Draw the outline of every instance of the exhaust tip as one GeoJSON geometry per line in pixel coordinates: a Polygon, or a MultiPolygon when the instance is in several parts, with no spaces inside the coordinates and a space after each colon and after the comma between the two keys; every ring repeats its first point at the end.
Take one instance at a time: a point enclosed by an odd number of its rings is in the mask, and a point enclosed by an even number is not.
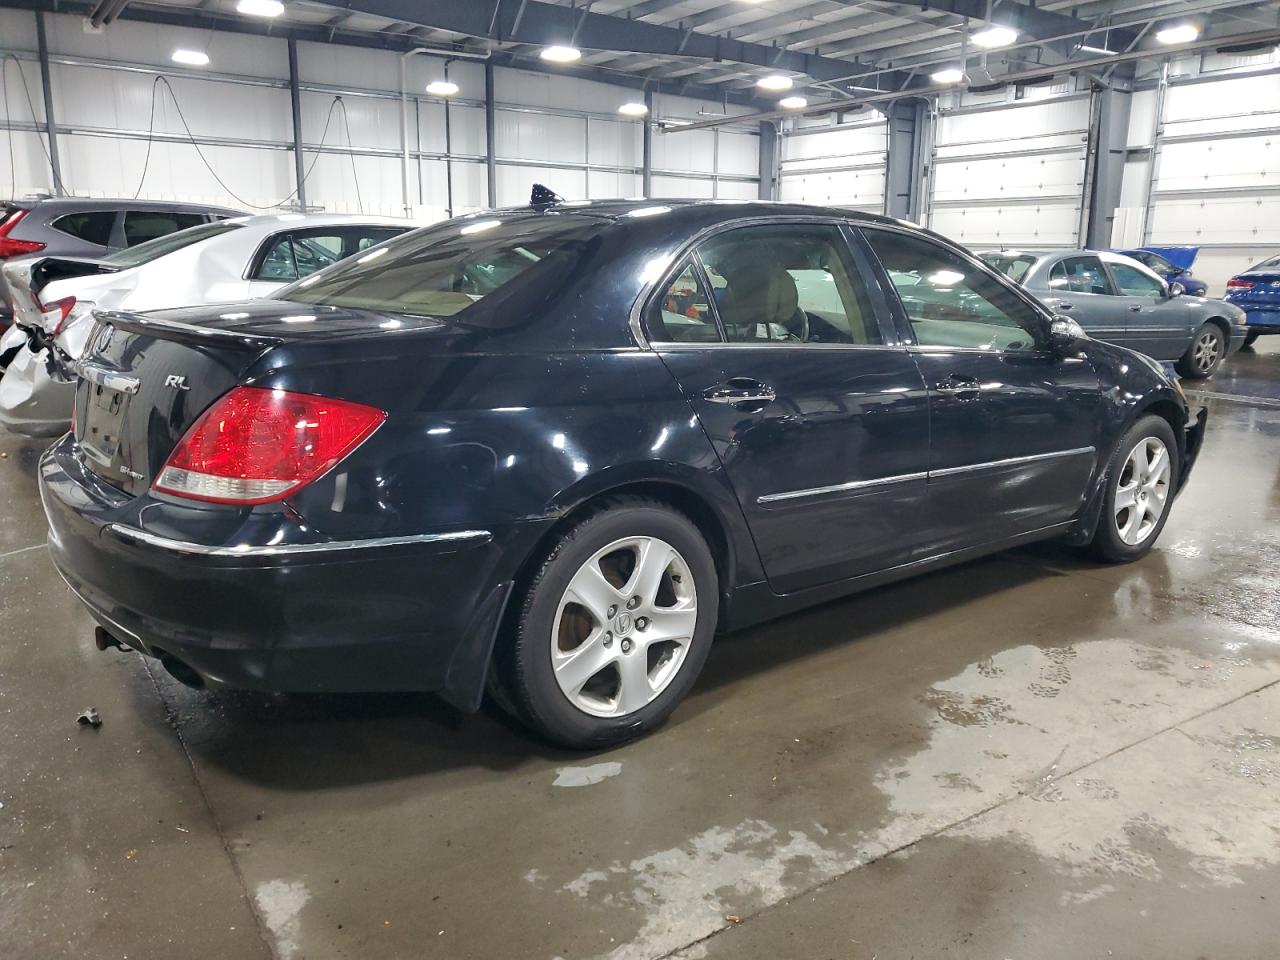
{"type": "Polygon", "coordinates": [[[175,679],[186,686],[195,689],[202,689],[206,686],[203,677],[185,662],[163,651],[157,651],[160,662],[166,671],[175,679]]]}
{"type": "Polygon", "coordinates": [[[122,643],[101,626],[96,626],[94,632],[94,640],[96,646],[101,652],[113,648],[128,652],[129,648],[122,643]]]}

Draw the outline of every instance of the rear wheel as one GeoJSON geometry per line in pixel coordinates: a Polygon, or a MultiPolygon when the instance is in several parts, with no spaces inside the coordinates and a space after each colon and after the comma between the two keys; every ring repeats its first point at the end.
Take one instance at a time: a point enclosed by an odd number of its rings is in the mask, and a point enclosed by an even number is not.
{"type": "Polygon", "coordinates": [[[1181,376],[1191,379],[1202,379],[1211,376],[1216,370],[1225,354],[1226,346],[1226,336],[1217,324],[1210,322],[1203,325],[1196,333],[1186,352],[1176,365],[1181,376]]]}
{"type": "Polygon", "coordinates": [[[1154,416],[1142,417],[1127,433],[1120,442],[1109,466],[1103,489],[1104,504],[1091,547],[1096,556],[1107,562],[1126,562],[1138,559],[1152,548],[1166,521],[1179,475],[1178,451],[1172,428],[1164,419],[1154,416]]]}
{"type": "Polygon", "coordinates": [[[692,686],[706,658],[715,629],[719,588],[714,561],[703,537],[687,517],[655,501],[625,499],[612,502],[562,535],[525,589],[519,622],[498,663],[519,715],[549,740],[574,748],[599,748],[630,740],[663,723],[692,686]]]}

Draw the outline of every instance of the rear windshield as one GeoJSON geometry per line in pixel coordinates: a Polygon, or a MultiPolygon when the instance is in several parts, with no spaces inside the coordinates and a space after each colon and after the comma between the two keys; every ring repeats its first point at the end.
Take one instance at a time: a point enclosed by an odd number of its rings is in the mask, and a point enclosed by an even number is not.
{"type": "Polygon", "coordinates": [[[982,253],[978,256],[989,265],[1015,282],[1021,283],[1027,273],[1039,258],[1033,255],[1010,253],[982,253]]]}
{"type": "Polygon", "coordinates": [[[1249,272],[1265,270],[1269,269],[1280,268],[1280,256],[1276,256],[1261,262],[1249,268],[1249,272]]]}
{"type": "Polygon", "coordinates": [[[582,215],[549,215],[533,214],[502,220],[449,221],[392,240],[371,251],[342,262],[275,293],[275,298],[303,303],[362,309],[413,316],[475,318],[475,312],[463,317],[474,305],[502,290],[503,298],[534,282],[551,282],[568,274],[608,225],[606,220],[582,215]]]}
{"type": "Polygon", "coordinates": [[[196,243],[240,228],[242,224],[223,221],[190,227],[137,245],[104,258],[103,263],[117,269],[127,269],[139,266],[196,243]]]}

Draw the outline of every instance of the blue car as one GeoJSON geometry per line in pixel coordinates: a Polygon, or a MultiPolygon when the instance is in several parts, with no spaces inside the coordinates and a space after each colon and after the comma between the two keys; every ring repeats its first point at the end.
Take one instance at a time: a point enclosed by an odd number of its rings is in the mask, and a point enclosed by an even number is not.
{"type": "Polygon", "coordinates": [[[1280,256],[1275,256],[1259,263],[1228,281],[1225,299],[1246,311],[1247,334],[1244,345],[1249,347],[1260,335],[1280,333],[1280,256]]]}
{"type": "Polygon", "coordinates": [[[1207,285],[1192,276],[1191,267],[1200,248],[1195,246],[1177,246],[1173,247],[1151,247],[1136,249],[1114,251],[1139,261],[1169,283],[1176,281],[1182,286],[1186,295],[1199,297],[1207,296],[1207,285]]]}

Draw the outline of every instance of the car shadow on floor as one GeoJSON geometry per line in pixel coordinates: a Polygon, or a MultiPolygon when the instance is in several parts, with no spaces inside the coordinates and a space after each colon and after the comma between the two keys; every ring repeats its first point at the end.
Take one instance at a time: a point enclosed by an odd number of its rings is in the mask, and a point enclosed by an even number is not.
{"type": "MultiPolygon", "coordinates": [[[[477,716],[464,713],[427,694],[266,695],[246,692],[191,690],[175,682],[154,661],[148,663],[172,720],[195,761],[214,765],[237,778],[279,789],[300,791],[428,776],[460,768],[504,772],[534,759],[547,763],[581,764],[617,750],[593,754],[552,748],[489,702],[477,716]]],[[[941,614],[949,622],[983,616],[983,602],[1003,592],[1065,574],[1014,554],[1002,554],[834,601],[766,624],[718,637],[697,686],[666,728],[652,736],[680,736],[679,727],[697,727],[701,714],[734,697],[734,686],[748,678],[784,668],[803,668],[806,660],[941,614]]],[[[986,657],[1006,647],[1008,638],[992,636],[986,657]]],[[[947,657],[947,670],[966,662],[972,650],[947,657]]],[[[891,651],[871,651],[872,660],[895,656],[891,651]]]]}

